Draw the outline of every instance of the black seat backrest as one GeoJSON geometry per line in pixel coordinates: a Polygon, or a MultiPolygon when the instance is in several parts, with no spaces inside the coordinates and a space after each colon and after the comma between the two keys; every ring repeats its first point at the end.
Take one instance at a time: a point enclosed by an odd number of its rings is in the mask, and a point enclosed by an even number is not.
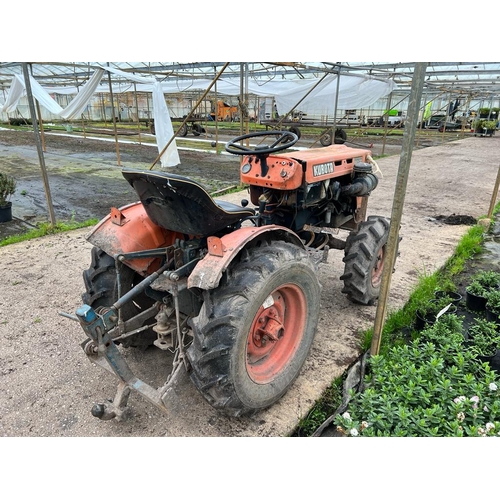
{"type": "Polygon", "coordinates": [[[170,173],[135,170],[123,170],[122,174],[136,191],[142,203],[149,218],[157,225],[166,229],[190,235],[209,236],[237,223],[242,219],[254,214],[254,210],[250,208],[243,208],[231,203],[225,202],[220,205],[214,200],[200,184],[186,177],[170,173]]]}

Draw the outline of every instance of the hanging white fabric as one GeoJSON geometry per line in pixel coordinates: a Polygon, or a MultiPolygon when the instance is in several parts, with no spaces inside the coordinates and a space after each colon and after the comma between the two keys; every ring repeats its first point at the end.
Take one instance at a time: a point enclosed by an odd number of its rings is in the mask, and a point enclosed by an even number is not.
{"type": "MultiPolygon", "coordinates": [[[[35,79],[30,76],[30,81],[33,95],[41,105],[53,114],[64,119],[78,118],[85,109],[99,85],[105,70],[139,83],[149,85],[152,90],[153,102],[153,112],[155,123],[155,130],[158,152],[161,153],[174,134],[173,128],[161,85],[156,79],[140,77],[136,75],[127,73],[107,67],[103,67],[95,71],[93,75],[81,89],[67,107],[63,109],[35,79]]],[[[16,75],[13,80],[5,104],[0,108],[0,112],[12,113],[16,109],[20,99],[25,93],[25,83],[22,77],[16,75]]],[[[176,144],[175,138],[160,158],[162,167],[171,167],[179,164],[180,160],[176,144]]]]}
{"type": "MultiPolygon", "coordinates": [[[[155,128],[155,133],[159,154],[164,148],[172,138],[174,134],[173,128],[165,98],[163,93],[161,84],[154,77],[147,78],[113,68],[109,67],[101,67],[109,72],[125,78],[130,81],[141,84],[152,85],[153,108],[153,112],[155,128]]],[[[175,138],[161,157],[161,166],[175,166],[181,162],[178,153],[175,138]]]]}
{"type": "Polygon", "coordinates": [[[65,109],[63,109],[59,115],[63,118],[68,119],[79,117],[84,111],[92,97],[103,76],[104,72],[103,70],[96,70],[92,76],[81,88],[77,95],[69,104],[65,109]]]}

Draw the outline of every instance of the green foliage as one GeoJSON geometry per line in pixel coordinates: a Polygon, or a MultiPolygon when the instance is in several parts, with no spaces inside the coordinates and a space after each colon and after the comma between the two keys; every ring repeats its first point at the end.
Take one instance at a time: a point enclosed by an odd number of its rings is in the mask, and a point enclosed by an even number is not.
{"type": "Polygon", "coordinates": [[[466,287],[466,291],[470,294],[477,297],[486,297],[488,290],[485,288],[478,282],[473,281],[466,287]]]}
{"type": "Polygon", "coordinates": [[[0,241],[0,247],[45,236],[91,226],[97,224],[98,220],[96,219],[90,219],[80,223],[72,221],[68,222],[59,222],[54,225],[47,223],[41,223],[38,227],[23,234],[10,236],[0,241]]]}
{"type": "Polygon", "coordinates": [[[6,206],[9,201],[11,195],[15,193],[16,189],[16,182],[14,178],[6,174],[0,173],[0,207],[6,206]]]}
{"type": "Polygon", "coordinates": [[[487,297],[489,292],[498,287],[500,283],[500,273],[489,271],[481,270],[476,273],[472,278],[469,284],[466,288],[466,291],[471,294],[481,297],[487,297]]]}
{"type": "Polygon", "coordinates": [[[475,121],[473,125],[474,130],[478,131],[482,129],[483,130],[494,130],[496,127],[497,122],[493,120],[480,119],[480,120],[475,121]]]}
{"type": "Polygon", "coordinates": [[[484,228],[478,225],[471,228],[462,238],[456,248],[454,253],[446,263],[440,275],[440,282],[446,281],[461,273],[467,261],[473,256],[482,252],[482,243],[484,239],[484,228]]]}
{"type": "MultiPolygon", "coordinates": [[[[472,257],[481,253],[485,230],[480,226],[474,226],[462,237],[453,254],[443,267],[435,273],[422,275],[404,307],[388,314],[382,334],[382,341],[379,355],[371,357],[369,371],[365,379],[367,387],[364,392],[353,394],[348,413],[337,417],[336,423],[346,435],[383,436],[470,436],[497,434],[500,430],[500,403],[499,392],[500,382],[497,374],[490,369],[489,365],[478,362],[476,352],[466,348],[462,331],[463,319],[453,314],[444,315],[431,327],[421,332],[411,331],[412,341],[403,332],[408,330],[415,318],[416,311],[433,298],[436,290],[456,291],[455,281],[472,257]]],[[[361,332],[360,347],[365,352],[370,348],[373,328],[361,332]]],[[[480,272],[478,277],[482,283],[497,277],[480,272]]],[[[302,430],[301,435],[310,435],[304,430],[308,422],[307,416],[299,426],[302,430]]],[[[338,396],[330,405],[338,409],[342,398],[338,396]]],[[[500,203],[495,206],[493,214],[500,212],[500,203]]],[[[324,405],[328,404],[328,398],[324,397],[322,401],[324,405]]],[[[309,428],[317,429],[322,422],[309,428]]]]}
{"type": "Polygon", "coordinates": [[[333,381],[329,388],[325,392],[321,398],[315,404],[309,412],[307,416],[300,420],[298,428],[298,436],[309,436],[331,415],[340,404],[342,400],[342,378],[340,377],[333,381]]]}
{"type": "Polygon", "coordinates": [[[485,295],[487,299],[486,308],[488,309],[495,314],[500,316],[500,291],[499,289],[495,289],[486,293],[486,295],[485,295]]]}
{"type": "Polygon", "coordinates": [[[432,316],[434,319],[441,311],[446,312],[453,308],[455,311],[457,307],[453,305],[449,297],[441,297],[443,298],[430,300],[422,307],[424,308],[420,311],[426,316],[432,316]]]}
{"type": "Polygon", "coordinates": [[[470,347],[479,355],[486,356],[494,355],[500,346],[500,334],[497,329],[497,325],[482,318],[475,318],[474,323],[468,330],[470,347]]]}
{"type": "Polygon", "coordinates": [[[498,397],[498,388],[500,382],[496,373],[491,371],[488,365],[478,363],[474,353],[462,348],[463,336],[456,331],[462,325],[459,318],[448,315],[446,320],[438,322],[409,344],[391,348],[386,355],[373,356],[368,360],[369,372],[366,378],[367,389],[353,395],[348,412],[338,416],[335,421],[340,431],[351,436],[464,436],[495,435],[500,431],[500,403],[498,397]]]}

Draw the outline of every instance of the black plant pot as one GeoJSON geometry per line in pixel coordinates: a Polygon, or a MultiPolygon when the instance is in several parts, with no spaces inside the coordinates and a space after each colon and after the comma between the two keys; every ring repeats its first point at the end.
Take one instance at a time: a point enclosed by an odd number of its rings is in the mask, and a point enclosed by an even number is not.
{"type": "Polygon", "coordinates": [[[478,355],[476,358],[482,362],[485,362],[489,364],[491,369],[497,372],[497,373],[500,372],[500,351],[497,350],[495,354],[487,356],[483,355],[478,355]]]}
{"type": "Polygon", "coordinates": [[[458,305],[462,299],[462,295],[458,293],[449,291],[450,292],[442,291],[436,291],[434,294],[436,299],[439,300],[443,298],[448,298],[452,304],[458,306],[458,305]]]}
{"type": "Polygon", "coordinates": [[[435,321],[435,317],[431,315],[425,315],[421,311],[417,311],[416,314],[415,325],[415,329],[419,331],[433,325],[435,321]]]}
{"type": "Polygon", "coordinates": [[[486,307],[486,319],[491,322],[495,323],[498,325],[500,325],[500,318],[498,314],[499,313],[494,312],[486,307]]]}
{"type": "Polygon", "coordinates": [[[4,206],[0,206],[0,223],[3,222],[8,222],[12,220],[12,202],[6,202],[8,203],[4,206]]]}
{"type": "MultiPolygon", "coordinates": [[[[422,330],[433,325],[436,321],[436,315],[428,313],[426,314],[422,311],[418,310],[416,311],[415,328],[417,330],[422,330]]],[[[443,314],[454,314],[457,310],[457,306],[453,302],[449,309],[443,314]]]]}
{"type": "Polygon", "coordinates": [[[480,312],[478,311],[483,311],[487,308],[486,307],[487,298],[482,296],[474,295],[466,291],[466,304],[467,308],[473,311],[480,312]]]}

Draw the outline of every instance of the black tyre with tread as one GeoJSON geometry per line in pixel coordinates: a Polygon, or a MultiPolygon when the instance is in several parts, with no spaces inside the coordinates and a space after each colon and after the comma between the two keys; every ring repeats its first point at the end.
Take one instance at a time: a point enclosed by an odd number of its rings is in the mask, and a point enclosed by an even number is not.
{"type": "Polygon", "coordinates": [[[318,320],[321,288],[316,275],[316,270],[305,249],[284,241],[276,241],[269,244],[265,243],[243,251],[240,260],[232,265],[224,275],[218,288],[203,293],[205,300],[198,316],[190,321],[194,334],[194,340],[187,353],[191,368],[191,379],[200,392],[212,406],[231,416],[251,414],[270,406],[284,395],[298,375],[308,354],[315,335],[318,320]],[[255,364],[251,353],[256,325],[261,321],[262,313],[276,305],[268,306],[270,297],[276,297],[283,301],[285,314],[280,338],[271,345],[273,350],[255,364]],[[259,371],[270,361],[274,371],[271,375],[259,371]],[[285,355],[278,355],[280,345],[285,345],[285,355]]]}
{"type": "Polygon", "coordinates": [[[186,137],[188,133],[188,128],[186,124],[183,124],[179,130],[178,132],[178,136],[182,137],[186,137]]]}
{"type": "Polygon", "coordinates": [[[386,248],[389,232],[390,223],[387,218],[376,216],[371,216],[361,223],[357,232],[353,232],[347,237],[343,261],[345,265],[344,273],[340,278],[345,283],[342,291],[353,302],[365,305],[372,305],[379,298],[382,269],[385,264],[386,248]]]}
{"type": "MultiPolygon", "coordinates": [[[[91,251],[91,265],[83,274],[83,279],[86,290],[81,296],[84,303],[94,308],[101,307],[110,307],[118,298],[118,285],[114,258],[97,247],[93,247],[91,251]]],[[[133,301],[130,302],[121,308],[123,320],[126,321],[142,311],[152,306],[155,301],[143,293],[133,301]]],[[[125,347],[135,347],[144,348],[152,344],[157,336],[153,330],[149,329],[122,342],[125,347]]],[[[123,295],[141,281],[142,277],[130,268],[124,265],[121,270],[121,294],[123,295]]]]}

